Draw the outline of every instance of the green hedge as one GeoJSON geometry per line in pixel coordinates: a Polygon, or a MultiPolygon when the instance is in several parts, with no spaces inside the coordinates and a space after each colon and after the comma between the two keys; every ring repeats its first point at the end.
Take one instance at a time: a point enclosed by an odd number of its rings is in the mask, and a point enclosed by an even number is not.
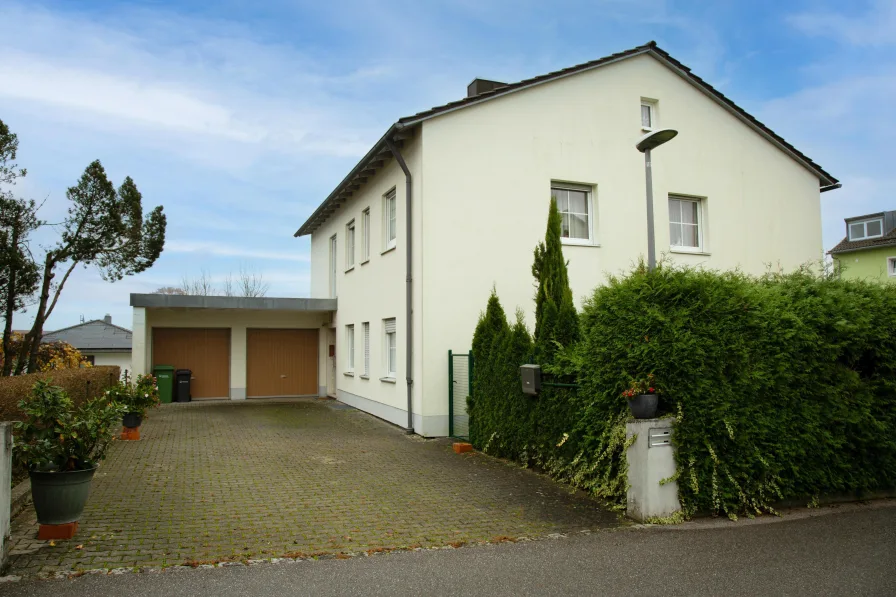
{"type": "Polygon", "coordinates": [[[539,464],[557,476],[622,505],[625,498],[624,431],[628,408],[620,395],[631,378],[653,373],[662,392],[661,411],[675,417],[679,493],[685,512],[710,511],[734,515],[770,510],[774,501],[848,492],[860,493],[896,487],[896,311],[896,288],[878,284],[817,278],[806,271],[757,279],[740,274],[678,269],[666,266],[649,273],[642,267],[595,290],[580,316],[582,340],[543,365],[557,376],[574,376],[580,384],[578,392],[547,393],[534,400],[480,379],[480,374],[500,369],[509,386],[519,387],[518,373],[512,381],[510,372],[521,364],[516,355],[473,348],[477,366],[474,384],[471,435],[478,448],[491,440],[489,451],[530,464],[539,464]]]}
{"type": "Polygon", "coordinates": [[[77,406],[87,400],[101,395],[116,384],[120,376],[120,368],[116,366],[90,367],[53,370],[53,371],[7,377],[0,377],[0,421],[9,421],[20,420],[22,415],[17,405],[20,400],[30,393],[35,382],[40,379],[50,379],[54,385],[61,386],[69,395],[77,406]]]}

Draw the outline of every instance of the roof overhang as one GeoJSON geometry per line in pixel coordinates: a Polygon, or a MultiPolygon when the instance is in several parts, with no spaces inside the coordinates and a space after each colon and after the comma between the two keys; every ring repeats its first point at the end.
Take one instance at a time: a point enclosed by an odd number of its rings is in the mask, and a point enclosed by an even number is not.
{"type": "Polygon", "coordinates": [[[337,307],[337,298],[288,298],[203,296],[183,295],[146,294],[131,293],[130,298],[131,307],[156,308],[253,310],[263,311],[327,312],[335,311],[337,307]]]}

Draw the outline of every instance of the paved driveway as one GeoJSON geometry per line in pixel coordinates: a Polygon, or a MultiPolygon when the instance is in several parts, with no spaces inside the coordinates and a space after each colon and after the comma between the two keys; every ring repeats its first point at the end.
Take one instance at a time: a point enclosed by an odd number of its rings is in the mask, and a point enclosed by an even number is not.
{"type": "Polygon", "coordinates": [[[597,501],[525,469],[478,454],[455,455],[448,440],[425,440],[331,400],[216,402],[166,405],[152,413],[141,429],[142,441],[116,443],[97,474],[76,540],[51,543],[35,540],[37,525],[30,508],[13,521],[11,573],[22,575],[103,568],[152,567],[237,560],[385,550],[394,548],[443,546],[599,528],[619,524],[616,516],[601,509],[597,501]]]}

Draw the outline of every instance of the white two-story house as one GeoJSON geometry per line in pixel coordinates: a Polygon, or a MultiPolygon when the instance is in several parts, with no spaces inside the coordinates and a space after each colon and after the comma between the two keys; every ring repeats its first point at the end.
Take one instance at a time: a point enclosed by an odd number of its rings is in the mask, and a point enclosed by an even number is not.
{"type": "Polygon", "coordinates": [[[770,263],[788,270],[822,257],[820,193],[840,186],[834,177],[651,42],[601,59],[512,84],[476,79],[469,87],[465,98],[397,120],[297,231],[296,236],[311,235],[312,298],[337,298],[338,307],[320,345],[328,347],[326,391],[349,404],[429,437],[448,434],[448,350],[468,351],[477,319],[494,286],[509,313],[521,306],[531,328],[534,323],[532,249],[544,237],[549,201],[555,195],[563,216],[564,251],[574,294],[579,302],[610,273],[624,272],[645,255],[647,247],[644,156],[634,146],[645,133],[661,128],[677,129],[678,137],[653,152],[653,188],[657,251],[675,263],[762,273],[770,263]]]}

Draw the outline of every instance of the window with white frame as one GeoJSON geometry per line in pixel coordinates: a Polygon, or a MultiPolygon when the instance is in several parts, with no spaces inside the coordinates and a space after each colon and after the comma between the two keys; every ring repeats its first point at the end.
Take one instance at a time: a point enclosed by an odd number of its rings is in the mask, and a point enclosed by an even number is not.
{"type": "Polygon", "coordinates": [[[362,237],[361,260],[362,264],[368,261],[370,257],[370,209],[369,207],[362,211],[361,233],[362,237]]]}
{"type": "Polygon", "coordinates": [[[877,218],[849,222],[848,227],[848,232],[849,240],[853,241],[881,237],[883,234],[883,219],[879,217],[877,218]]]}
{"type": "Polygon", "coordinates": [[[642,130],[648,132],[654,130],[656,127],[656,121],[657,117],[656,110],[656,101],[641,99],[641,126],[642,130]]]}
{"type": "Polygon", "coordinates": [[[387,250],[396,247],[397,229],[397,216],[396,191],[393,189],[383,196],[383,249],[387,250]]]}
{"type": "Polygon", "coordinates": [[[383,320],[384,328],[384,352],[385,378],[396,378],[397,362],[397,345],[396,320],[393,318],[383,320]]]}
{"type": "Polygon", "coordinates": [[[370,326],[369,322],[362,322],[364,355],[363,370],[363,376],[369,376],[370,370],[370,326]]]}
{"type": "Polygon", "coordinates": [[[889,257],[888,260],[888,273],[890,277],[896,277],[896,257],[889,257]]]}
{"type": "Polygon", "coordinates": [[[591,188],[584,186],[552,183],[551,190],[552,197],[556,200],[558,209],[561,215],[561,236],[562,242],[570,244],[590,244],[594,243],[593,224],[593,205],[591,188]]]}
{"type": "Polygon", "coordinates": [[[703,232],[702,199],[676,196],[669,196],[670,246],[677,249],[699,251],[703,249],[703,232]]]}
{"type": "Polygon", "coordinates": [[[354,339],[354,324],[346,325],[346,355],[347,359],[346,364],[346,372],[353,373],[355,367],[354,348],[355,344],[354,339]]]}
{"type": "Polygon", "coordinates": [[[346,269],[350,269],[354,267],[355,263],[355,221],[351,220],[346,227],[346,269]]]}
{"type": "Polygon", "coordinates": [[[336,284],[337,262],[337,238],[334,234],[330,239],[330,256],[329,254],[330,264],[329,289],[331,298],[336,298],[336,284]]]}

